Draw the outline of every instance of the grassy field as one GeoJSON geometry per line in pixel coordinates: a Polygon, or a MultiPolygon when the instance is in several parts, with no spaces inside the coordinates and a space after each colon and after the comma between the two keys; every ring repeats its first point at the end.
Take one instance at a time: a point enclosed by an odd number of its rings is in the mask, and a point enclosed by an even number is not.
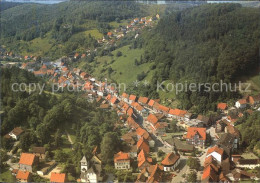
{"type": "Polygon", "coordinates": [[[87,37],[89,34],[92,36],[96,39],[99,39],[103,38],[103,34],[101,33],[96,29],[94,29],[90,30],[84,31],[84,33],[87,37]]]}
{"type": "Polygon", "coordinates": [[[113,28],[118,28],[120,26],[126,26],[130,20],[121,20],[119,23],[115,21],[109,23],[109,25],[113,28]]]}
{"type": "Polygon", "coordinates": [[[109,56],[97,57],[96,61],[91,65],[94,69],[93,75],[95,76],[99,76],[102,78],[110,78],[111,80],[115,80],[116,82],[121,83],[129,84],[133,82],[137,79],[137,75],[143,72],[143,71],[148,74],[147,75],[145,79],[150,80],[153,73],[154,72],[149,69],[152,64],[153,63],[147,63],[139,65],[135,65],[135,59],[140,60],[141,55],[143,54],[143,50],[141,49],[129,49],[129,46],[125,46],[123,47],[118,49],[112,52],[113,56],[109,56]],[[118,57],[116,55],[118,51],[122,51],[122,56],[118,57]],[[111,67],[113,71],[110,75],[108,72],[110,66],[111,67]]]}
{"type": "Polygon", "coordinates": [[[0,182],[16,182],[16,180],[14,176],[12,175],[10,170],[6,169],[1,169],[0,180],[0,182]]]}

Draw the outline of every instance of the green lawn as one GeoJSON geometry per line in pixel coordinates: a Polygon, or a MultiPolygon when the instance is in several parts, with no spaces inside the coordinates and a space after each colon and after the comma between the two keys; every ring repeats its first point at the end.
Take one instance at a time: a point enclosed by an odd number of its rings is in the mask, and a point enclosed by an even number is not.
{"type": "Polygon", "coordinates": [[[16,182],[16,180],[14,176],[12,175],[10,170],[6,169],[1,169],[0,180],[0,182],[16,182]]]}
{"type": "Polygon", "coordinates": [[[173,133],[167,133],[165,134],[167,135],[162,137],[163,140],[171,138],[173,135],[183,135],[184,132],[177,132],[173,133]]]}
{"type": "Polygon", "coordinates": [[[109,56],[97,57],[96,62],[92,63],[92,65],[94,69],[93,75],[96,76],[100,76],[100,78],[109,78],[116,81],[118,83],[125,83],[126,85],[132,83],[137,79],[137,75],[141,73],[143,71],[148,74],[147,75],[145,79],[150,80],[153,73],[153,71],[150,71],[150,67],[153,63],[147,63],[139,65],[135,65],[135,59],[140,60],[140,58],[143,53],[143,49],[129,49],[129,46],[124,46],[124,47],[117,49],[111,53],[115,56],[109,56]],[[118,57],[116,55],[118,51],[122,51],[122,56],[118,57]],[[109,76],[108,69],[110,67],[111,67],[113,71],[109,76]]]}
{"type": "Polygon", "coordinates": [[[62,151],[66,153],[70,153],[72,151],[70,142],[69,141],[67,137],[67,135],[62,135],[63,143],[61,147],[62,151]]]}

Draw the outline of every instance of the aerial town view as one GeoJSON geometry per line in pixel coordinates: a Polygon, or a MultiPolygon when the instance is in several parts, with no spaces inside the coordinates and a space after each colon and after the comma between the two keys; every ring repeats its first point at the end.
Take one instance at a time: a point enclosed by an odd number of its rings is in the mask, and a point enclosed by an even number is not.
{"type": "Polygon", "coordinates": [[[0,5],[0,102],[1,137],[0,152],[1,156],[0,182],[50,182],[54,183],[71,182],[86,182],[90,183],[103,182],[119,182],[152,183],[167,182],[174,183],[199,182],[203,183],[260,182],[260,1],[115,1],[71,0],[1,0],[0,5]]]}

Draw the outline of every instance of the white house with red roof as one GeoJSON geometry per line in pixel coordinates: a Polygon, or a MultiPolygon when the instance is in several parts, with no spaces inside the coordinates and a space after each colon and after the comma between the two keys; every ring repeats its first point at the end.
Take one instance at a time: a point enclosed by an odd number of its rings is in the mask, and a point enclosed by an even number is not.
{"type": "Polygon", "coordinates": [[[224,149],[223,151],[223,149],[217,146],[215,146],[213,147],[208,149],[207,153],[206,158],[210,156],[214,157],[220,164],[223,158],[224,149]]]}
{"type": "Polygon", "coordinates": [[[129,169],[131,168],[130,163],[130,157],[128,153],[124,153],[122,151],[118,152],[116,155],[115,153],[114,159],[114,163],[115,169],[129,169]]]}
{"type": "Polygon", "coordinates": [[[187,132],[186,136],[183,137],[186,139],[187,143],[197,146],[199,146],[204,147],[206,139],[206,128],[190,127],[187,130],[187,132]]]}
{"type": "Polygon", "coordinates": [[[19,164],[19,168],[20,170],[32,172],[33,170],[33,166],[37,163],[38,159],[36,155],[29,153],[22,153],[20,159],[19,164]]]}
{"type": "Polygon", "coordinates": [[[247,104],[247,103],[246,99],[242,99],[238,100],[235,104],[236,108],[242,108],[240,109],[246,108],[247,104]]]}

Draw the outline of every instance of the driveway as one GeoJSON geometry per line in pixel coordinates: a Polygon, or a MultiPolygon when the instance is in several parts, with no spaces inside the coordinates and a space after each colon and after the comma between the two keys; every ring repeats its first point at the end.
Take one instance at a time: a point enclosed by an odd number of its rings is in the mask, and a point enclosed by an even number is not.
{"type": "Polygon", "coordinates": [[[215,144],[217,139],[216,140],[216,135],[217,135],[215,131],[215,128],[213,126],[206,130],[207,133],[209,133],[212,139],[212,145],[214,145],[215,144]]]}

